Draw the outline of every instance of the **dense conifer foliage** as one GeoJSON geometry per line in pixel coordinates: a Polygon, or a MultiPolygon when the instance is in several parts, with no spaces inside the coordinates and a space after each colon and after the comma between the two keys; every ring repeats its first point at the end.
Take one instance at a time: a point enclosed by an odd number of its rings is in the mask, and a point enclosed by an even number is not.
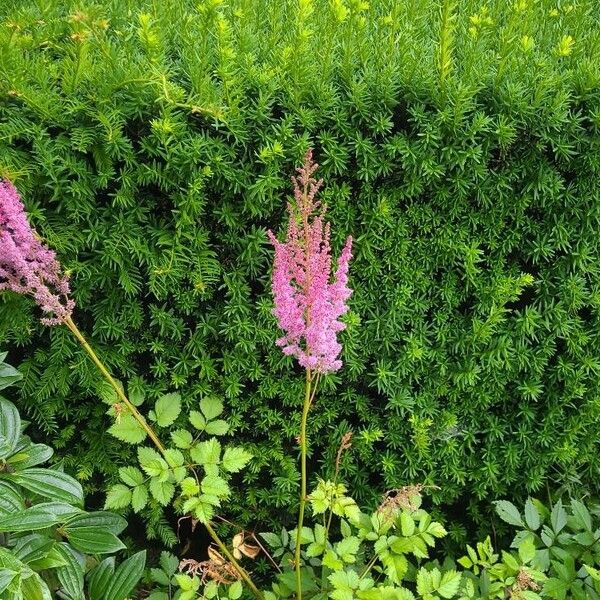
{"type": "MultiPolygon", "coordinates": [[[[285,508],[297,503],[296,441],[303,384],[274,343],[277,335],[269,288],[272,253],[266,230],[283,231],[290,176],[310,146],[325,182],[321,195],[333,225],[332,248],[339,255],[347,233],[353,234],[352,295],[343,338],[343,372],[326,376],[310,423],[316,455],[330,466],[342,435],[354,430],[354,443],[340,469],[357,500],[374,503],[383,490],[418,482],[437,485],[436,502],[469,502],[475,512],[478,498],[509,497],[519,501],[549,483],[597,490],[600,442],[600,68],[596,2],[535,2],[303,0],[19,2],[0,1],[0,175],[17,185],[38,232],[56,252],[69,274],[77,307],[73,318],[88,330],[96,348],[130,391],[155,399],[168,391],[180,391],[186,409],[209,395],[224,399],[238,441],[256,456],[232,504],[243,522],[267,519],[274,507],[285,508]]],[[[0,341],[22,373],[20,409],[90,489],[102,488],[126,460],[122,444],[105,433],[108,421],[99,378],[65,329],[40,326],[38,312],[29,300],[4,292],[0,297],[0,341]]],[[[147,514],[153,534],[173,540],[158,506],[147,514]]]]}

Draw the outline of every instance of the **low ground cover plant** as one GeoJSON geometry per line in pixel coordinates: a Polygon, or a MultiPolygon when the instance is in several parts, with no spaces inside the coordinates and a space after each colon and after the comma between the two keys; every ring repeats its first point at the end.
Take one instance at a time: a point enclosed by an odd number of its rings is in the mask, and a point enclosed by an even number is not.
{"type": "MultiPolygon", "coordinates": [[[[52,456],[53,451],[49,446],[32,442],[23,431],[24,427],[14,403],[0,396],[0,598],[7,600],[49,600],[54,597],[66,600],[127,600],[143,575],[146,551],[141,551],[119,564],[112,555],[126,546],[117,537],[125,528],[128,522],[119,515],[104,511],[86,512],[83,507],[84,502],[82,486],[73,477],[56,468],[42,467],[52,456]]],[[[4,362],[7,353],[0,353],[0,391],[22,378],[16,370],[4,362]]]]}

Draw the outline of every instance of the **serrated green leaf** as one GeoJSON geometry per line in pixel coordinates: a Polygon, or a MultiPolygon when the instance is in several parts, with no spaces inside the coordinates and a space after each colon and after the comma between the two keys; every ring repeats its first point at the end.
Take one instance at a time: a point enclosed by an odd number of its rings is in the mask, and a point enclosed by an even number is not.
{"type": "Polygon", "coordinates": [[[230,600],[237,600],[241,597],[242,593],[242,584],[239,580],[230,585],[228,592],[228,596],[230,600]]]}
{"type": "Polygon", "coordinates": [[[189,421],[192,426],[200,431],[204,431],[206,424],[206,420],[200,412],[196,411],[190,411],[189,416],[189,421]]]}
{"type": "Polygon", "coordinates": [[[232,473],[238,472],[245,467],[247,463],[252,459],[252,455],[244,449],[239,447],[227,447],[224,452],[221,467],[226,471],[232,473]]]}
{"type": "Polygon", "coordinates": [[[215,435],[219,436],[226,435],[229,430],[229,425],[226,421],[218,419],[218,420],[208,422],[205,428],[205,432],[210,435],[215,435]]]}
{"type": "Polygon", "coordinates": [[[124,442],[131,444],[138,444],[144,441],[147,437],[147,433],[136,419],[130,414],[121,414],[115,422],[109,427],[108,432],[116,438],[124,442]]]}
{"type": "Polygon", "coordinates": [[[527,525],[530,529],[534,531],[538,529],[541,523],[539,513],[537,509],[530,498],[528,498],[525,505],[525,521],[527,525]]]}
{"type": "Polygon", "coordinates": [[[209,465],[218,465],[220,461],[221,447],[219,441],[215,438],[210,438],[212,439],[200,443],[190,449],[190,454],[193,461],[204,466],[209,465]]]}
{"type": "Polygon", "coordinates": [[[174,495],[175,491],[175,487],[173,483],[166,481],[160,481],[156,479],[151,479],[149,486],[150,492],[152,495],[161,505],[166,506],[170,502],[174,495]]]}
{"type": "Polygon", "coordinates": [[[171,576],[176,573],[180,562],[178,557],[166,551],[162,551],[159,559],[159,563],[161,567],[165,573],[171,576]]]}
{"type": "Polygon", "coordinates": [[[204,397],[200,402],[200,408],[203,414],[207,420],[211,420],[216,418],[222,413],[224,409],[223,404],[218,398],[212,397],[204,397]]]}
{"type": "Polygon", "coordinates": [[[127,485],[133,487],[143,484],[145,480],[145,476],[138,468],[131,466],[128,466],[119,468],[119,474],[121,481],[127,485]]]}
{"type": "Polygon", "coordinates": [[[496,511],[500,518],[506,522],[513,525],[520,526],[524,526],[520,513],[516,506],[510,502],[502,500],[494,502],[496,507],[496,511]]]}
{"type": "Polygon", "coordinates": [[[551,513],[551,522],[552,528],[556,534],[560,533],[567,523],[567,514],[562,504],[562,501],[559,499],[553,507],[551,513]]]}
{"type": "Polygon", "coordinates": [[[132,492],[131,503],[133,509],[135,513],[139,513],[148,503],[148,489],[146,485],[141,485],[135,487],[132,492]]]}
{"type": "Polygon", "coordinates": [[[202,492],[207,495],[216,496],[220,498],[226,498],[230,493],[230,488],[226,481],[220,477],[215,475],[208,475],[202,479],[201,486],[202,492]]]}
{"type": "Polygon", "coordinates": [[[138,447],[138,459],[141,467],[150,477],[157,477],[168,471],[168,466],[159,453],[152,448],[144,447],[138,447]]]}
{"type": "Polygon", "coordinates": [[[174,444],[179,448],[184,449],[189,449],[193,442],[193,438],[192,434],[188,431],[183,429],[179,429],[171,432],[171,437],[174,444]]]}
{"type": "Polygon", "coordinates": [[[453,570],[450,570],[445,572],[442,576],[441,582],[437,588],[437,593],[444,598],[448,599],[454,597],[458,591],[461,580],[461,574],[453,570]]]}
{"type": "Polygon", "coordinates": [[[109,488],[104,506],[105,509],[112,509],[119,510],[129,506],[132,498],[132,493],[129,487],[122,484],[117,484],[109,488]]]}
{"type": "Polygon", "coordinates": [[[181,398],[179,393],[170,393],[162,396],[156,402],[154,410],[156,423],[161,427],[166,427],[173,424],[181,412],[181,398]]]}

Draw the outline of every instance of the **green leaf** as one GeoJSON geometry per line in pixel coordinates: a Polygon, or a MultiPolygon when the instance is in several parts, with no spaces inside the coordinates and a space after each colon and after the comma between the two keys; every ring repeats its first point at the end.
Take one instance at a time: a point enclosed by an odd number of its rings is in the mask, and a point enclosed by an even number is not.
{"type": "Polygon", "coordinates": [[[542,593],[548,597],[552,598],[556,600],[563,600],[565,599],[570,586],[570,582],[566,581],[556,578],[548,578],[544,583],[542,593]]]}
{"type": "Polygon", "coordinates": [[[108,554],[113,553],[125,548],[125,546],[112,532],[100,530],[96,527],[78,527],[74,528],[65,528],[65,534],[70,544],[76,549],[82,552],[90,554],[108,554]]]}
{"type": "Polygon", "coordinates": [[[211,438],[211,439],[198,444],[191,449],[190,454],[192,458],[195,462],[205,466],[208,465],[218,465],[220,461],[221,447],[219,441],[215,438],[211,438]]]}
{"type": "Polygon", "coordinates": [[[131,503],[133,509],[135,513],[139,513],[148,503],[148,489],[145,485],[141,485],[135,487],[132,492],[131,503]]]}
{"type": "Polygon", "coordinates": [[[444,598],[448,599],[453,597],[458,591],[461,580],[461,574],[453,570],[449,570],[444,573],[442,577],[441,582],[437,588],[437,593],[444,598]]]}
{"type": "Polygon", "coordinates": [[[589,532],[591,532],[593,528],[592,521],[590,513],[585,505],[581,502],[577,500],[571,500],[571,507],[574,515],[581,525],[582,528],[589,532]]]}
{"type": "Polygon", "coordinates": [[[94,569],[90,572],[89,576],[88,587],[87,587],[90,600],[104,600],[104,593],[113,577],[114,572],[115,558],[113,557],[109,557],[104,560],[94,569]]]}
{"type": "Polygon", "coordinates": [[[78,506],[83,506],[83,491],[81,485],[73,477],[61,472],[43,468],[30,468],[8,476],[11,480],[28,490],[44,498],[64,502],[78,506]]]}
{"type": "Polygon", "coordinates": [[[160,555],[159,562],[160,566],[166,574],[170,576],[174,575],[177,571],[180,562],[178,557],[166,551],[162,551],[160,555]]]}
{"type": "Polygon", "coordinates": [[[189,421],[192,426],[200,431],[204,431],[206,424],[206,420],[200,412],[196,411],[190,411],[189,416],[189,421]]]}
{"type": "Polygon", "coordinates": [[[21,434],[21,420],[17,409],[14,404],[0,397],[0,458],[5,458],[11,455],[16,447],[21,434]]]}
{"type": "Polygon", "coordinates": [[[527,525],[530,529],[534,531],[538,529],[541,523],[539,513],[537,509],[530,498],[528,498],[525,505],[525,521],[527,525]]]}
{"type": "Polygon", "coordinates": [[[84,565],[75,554],[68,544],[61,543],[57,545],[56,549],[64,559],[66,564],[56,569],[56,573],[59,581],[64,591],[70,596],[70,600],[85,600],[84,593],[84,565]]]}
{"type": "Polygon", "coordinates": [[[551,524],[554,531],[557,535],[564,528],[567,523],[567,514],[564,508],[563,509],[562,501],[559,499],[552,509],[551,516],[551,524]]]}
{"type": "Polygon", "coordinates": [[[116,484],[108,490],[104,507],[106,509],[112,509],[119,510],[129,506],[132,498],[132,493],[129,487],[122,484],[116,484]]]}
{"type": "Polygon", "coordinates": [[[336,553],[343,561],[347,563],[351,563],[355,562],[355,556],[359,549],[360,545],[360,541],[358,537],[354,536],[349,537],[345,538],[335,544],[335,549],[336,553]]]}
{"type": "Polygon", "coordinates": [[[181,411],[181,396],[177,393],[170,393],[162,396],[156,402],[154,411],[157,425],[161,427],[166,427],[172,425],[179,415],[181,411]]]}
{"type": "Polygon", "coordinates": [[[0,480],[0,517],[10,513],[21,511],[25,509],[24,499],[15,486],[7,482],[0,480]]]}
{"type": "Polygon", "coordinates": [[[182,449],[186,449],[190,448],[193,442],[193,438],[192,434],[188,431],[183,429],[179,429],[171,432],[171,437],[173,442],[177,447],[182,449]]]}
{"type": "Polygon", "coordinates": [[[200,496],[194,508],[193,513],[196,519],[202,524],[207,523],[211,520],[214,515],[214,505],[206,500],[204,496],[200,496]]]}
{"type": "Polygon", "coordinates": [[[229,430],[229,425],[226,421],[222,420],[216,420],[207,423],[205,428],[205,432],[210,435],[214,435],[221,436],[226,434],[229,430]]]}
{"type": "Polygon", "coordinates": [[[127,526],[127,521],[119,515],[110,512],[100,511],[95,512],[84,513],[73,516],[67,519],[64,527],[70,530],[81,527],[96,527],[103,530],[106,530],[116,535],[118,535],[124,531],[127,526]]]}
{"type": "Polygon", "coordinates": [[[215,419],[217,417],[222,413],[224,409],[223,404],[218,398],[212,397],[204,397],[200,402],[200,408],[206,419],[209,420],[215,419]]]}
{"type": "Polygon", "coordinates": [[[23,378],[21,374],[17,369],[3,362],[8,353],[4,352],[0,354],[0,390],[4,389],[12,385],[23,378]]]}
{"type": "Polygon", "coordinates": [[[144,570],[146,557],[146,552],[142,551],[135,554],[126,560],[117,568],[109,586],[106,591],[104,600],[125,600],[133,590],[141,578],[144,570]]]}
{"type": "Polygon", "coordinates": [[[169,466],[173,468],[179,467],[184,464],[185,460],[183,455],[180,450],[174,449],[167,449],[164,454],[165,459],[169,466]]]}
{"type": "Polygon", "coordinates": [[[59,523],[59,519],[55,515],[48,511],[35,506],[21,512],[13,514],[0,518],[0,532],[18,532],[42,530],[53,526],[59,523]]]}
{"type": "Polygon", "coordinates": [[[226,481],[217,475],[207,475],[202,479],[201,486],[202,492],[210,496],[216,496],[220,498],[226,498],[230,493],[230,488],[226,481]]]}
{"type": "Polygon", "coordinates": [[[524,526],[520,513],[516,506],[510,502],[502,500],[494,502],[496,506],[496,511],[500,518],[504,521],[510,524],[518,526],[524,526]]]}
{"type": "Polygon", "coordinates": [[[138,468],[131,466],[128,466],[119,468],[119,475],[121,480],[128,486],[133,487],[143,484],[145,480],[145,476],[138,468]]]}
{"type": "Polygon", "coordinates": [[[4,592],[12,582],[18,573],[10,569],[0,568],[0,595],[4,592]]]}
{"type": "Polygon", "coordinates": [[[237,600],[241,597],[243,589],[242,588],[242,583],[238,580],[229,587],[228,596],[230,600],[237,600]]]}
{"type": "Polygon", "coordinates": [[[156,450],[146,447],[139,447],[137,452],[139,462],[143,470],[151,477],[157,477],[159,476],[168,470],[168,466],[161,456],[156,450]]]}
{"type": "Polygon", "coordinates": [[[149,486],[151,494],[161,505],[166,506],[171,500],[174,495],[175,491],[175,487],[173,483],[166,481],[163,482],[156,479],[152,479],[149,486]]]}
{"type": "Polygon", "coordinates": [[[43,444],[30,444],[25,449],[10,457],[6,462],[11,465],[13,470],[22,470],[42,464],[51,458],[53,454],[53,449],[43,444]]]}
{"type": "Polygon", "coordinates": [[[524,564],[531,562],[535,558],[536,550],[535,545],[530,533],[529,536],[521,542],[518,548],[519,557],[524,564]]]}
{"type": "Polygon", "coordinates": [[[188,477],[180,482],[180,486],[182,491],[182,495],[187,496],[193,496],[197,495],[200,491],[200,487],[198,483],[194,477],[188,477]]]}
{"type": "Polygon", "coordinates": [[[116,438],[124,442],[131,444],[138,444],[144,441],[147,437],[147,433],[138,421],[130,414],[126,413],[119,415],[118,419],[109,427],[108,432],[116,438]]]}
{"type": "Polygon", "coordinates": [[[224,452],[221,466],[226,471],[232,473],[238,472],[245,467],[247,463],[252,459],[252,455],[244,449],[239,447],[227,447],[224,452]]]}
{"type": "Polygon", "coordinates": [[[403,510],[400,515],[400,522],[402,535],[408,537],[412,536],[415,530],[415,523],[413,519],[408,512],[403,510]]]}

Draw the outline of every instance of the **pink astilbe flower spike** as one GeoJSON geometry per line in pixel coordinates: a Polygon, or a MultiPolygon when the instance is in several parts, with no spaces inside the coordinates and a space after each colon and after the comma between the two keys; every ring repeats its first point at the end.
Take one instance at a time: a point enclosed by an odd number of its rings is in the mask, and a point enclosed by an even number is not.
{"type": "Polygon", "coordinates": [[[345,328],[345,324],[338,319],[349,310],[346,302],[352,292],[348,285],[348,272],[351,255],[352,237],[348,238],[337,263],[336,271],[332,282],[331,273],[332,264],[330,242],[330,225],[324,221],[325,209],[315,197],[323,182],[312,177],[318,166],[312,160],[312,152],[308,150],[303,167],[297,169],[299,175],[292,177],[295,203],[288,203],[289,221],[285,243],[278,241],[272,232],[267,233],[275,248],[275,254],[272,283],[275,306],[273,312],[285,334],[276,341],[285,354],[292,355],[297,358],[301,366],[319,373],[326,373],[338,370],[343,365],[339,357],[342,348],[337,339],[337,333],[345,328]]]}
{"type": "Polygon", "coordinates": [[[32,296],[45,315],[42,319],[43,324],[55,325],[63,322],[70,317],[74,308],[74,302],[69,298],[70,292],[68,277],[61,272],[61,268],[54,252],[45,246],[36,235],[28,223],[24,206],[15,187],[9,181],[0,181],[0,291],[7,290],[32,296]]]}

